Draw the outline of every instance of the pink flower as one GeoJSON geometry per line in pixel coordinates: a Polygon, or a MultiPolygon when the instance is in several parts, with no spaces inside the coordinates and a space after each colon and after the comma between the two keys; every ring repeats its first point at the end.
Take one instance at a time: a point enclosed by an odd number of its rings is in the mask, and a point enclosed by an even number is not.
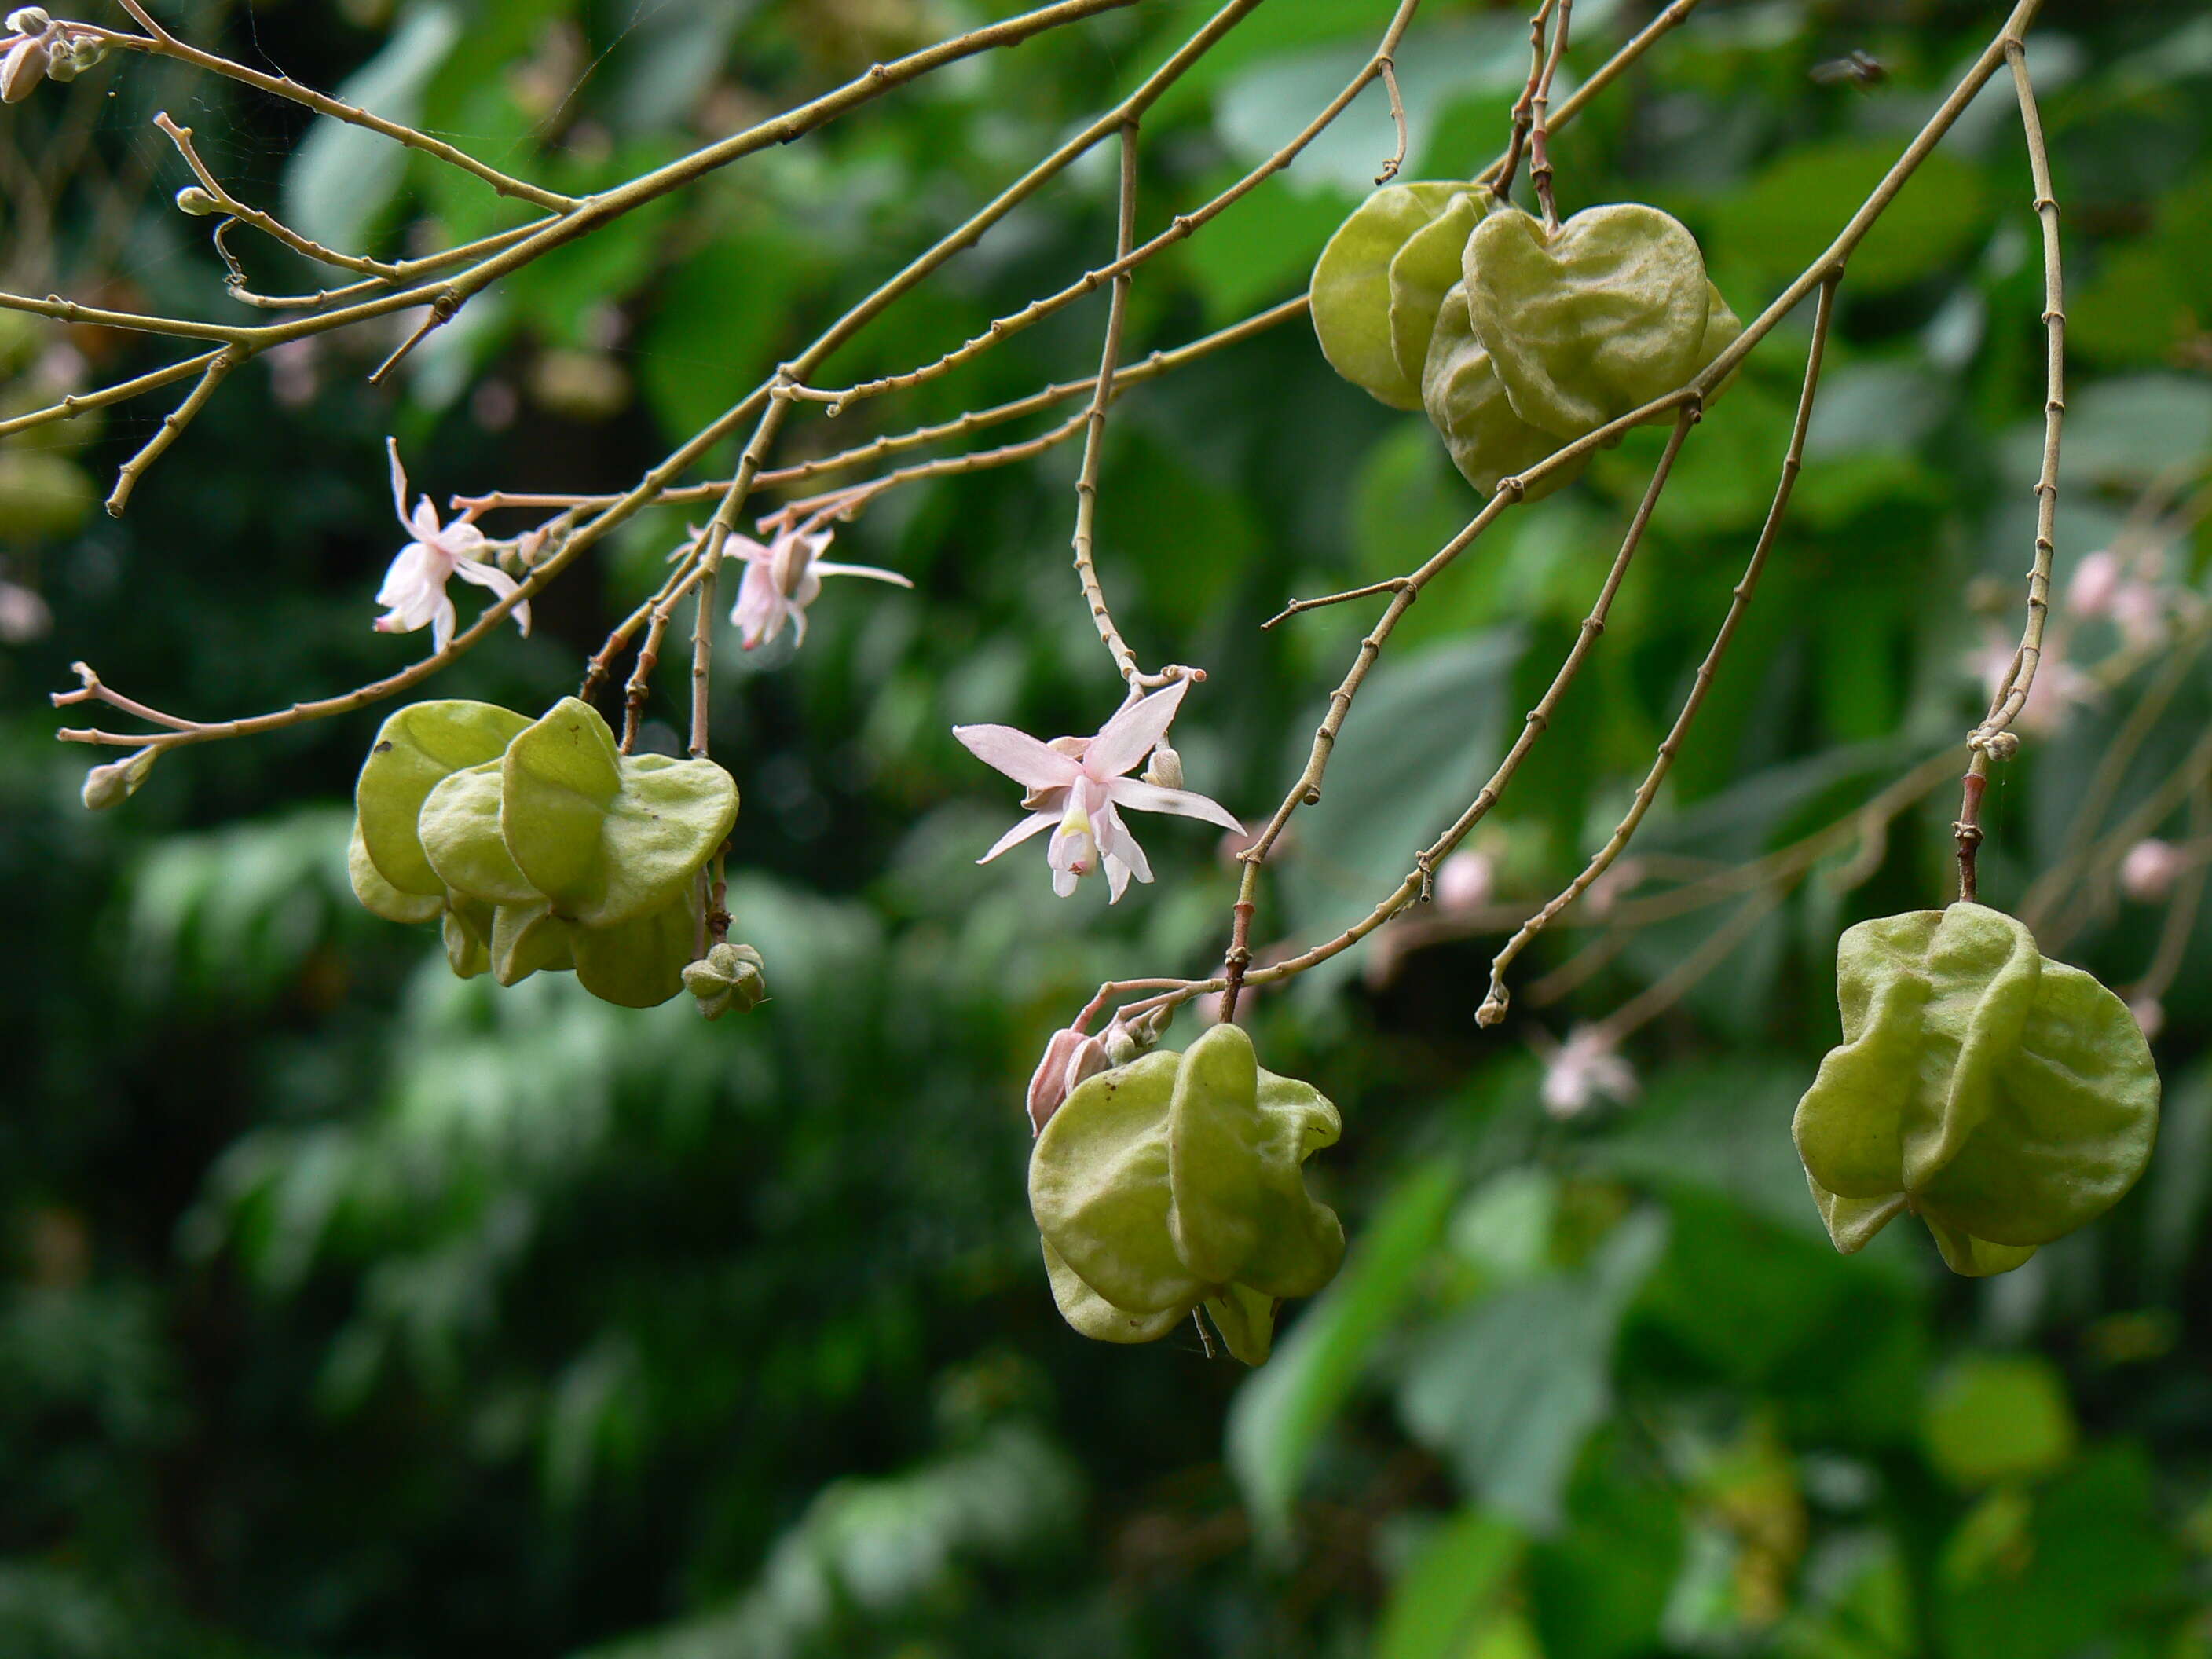
{"type": "Polygon", "coordinates": [[[2094,617],[2107,614],[2125,575],[2120,557],[2109,549],[2100,549],[2084,555],[2076,566],[2067,586],[2066,610],[2080,617],[2094,617]]]}
{"type": "MultiPolygon", "coordinates": [[[[401,526],[415,537],[395,556],[375,599],[386,611],[373,625],[380,632],[414,632],[428,623],[433,627],[434,651],[442,652],[451,641],[457,623],[457,609],[445,589],[453,575],[492,591],[501,600],[517,592],[519,584],[487,557],[488,541],[478,528],[465,518],[442,526],[429,496],[420,497],[410,516],[406,505],[408,482],[393,439],[388,439],[394,507],[401,526]]],[[[530,610],[526,601],[514,606],[512,615],[524,635],[530,631],[530,610]]]]}
{"type": "Polygon", "coordinates": [[[1494,886],[1494,871],[1492,859],[1486,854],[1463,848],[1447,858],[1437,872],[1433,891],[1434,902],[1447,913],[1462,913],[1479,909],[1488,902],[1494,886]]]}
{"type": "Polygon", "coordinates": [[[1640,1089],[1633,1070],[1615,1050],[1615,1038],[1601,1026],[1585,1026],[1572,1030],[1564,1044],[1553,1045],[1547,1039],[1541,1046],[1546,1068],[1540,1088],[1541,1103],[1551,1115],[1565,1120],[1582,1114],[1601,1096],[1623,1104],[1636,1099],[1640,1089]]]}
{"type": "Polygon", "coordinates": [[[738,533],[728,537],[725,550],[744,561],[745,568],[730,621],[740,630],[742,647],[750,651],[776,638],[787,623],[793,626],[795,644],[803,643],[806,627],[806,609],[819,594],[823,575],[860,576],[911,588],[912,581],[896,573],[878,568],[826,562],[819,558],[833,541],[834,530],[784,529],[767,545],[738,533]]]}
{"type": "Polygon", "coordinates": [[[1163,787],[1127,776],[1164,737],[1189,683],[1181,681],[1124,706],[1091,738],[1062,738],[1049,745],[1006,726],[955,726],[953,735],[980,759],[1026,787],[1030,793],[1023,803],[1031,814],[1000,839],[977,862],[984,863],[1045,830],[1054,830],[1048,852],[1056,895],[1072,896],[1079,878],[1103,864],[1113,902],[1122,896],[1131,876],[1148,884],[1153,878],[1145,854],[1119,815],[1121,807],[1196,817],[1243,833],[1238,820],[1203,794],[1163,787]]]}
{"type": "Polygon", "coordinates": [[[2129,898],[2141,903],[2154,903],[2165,900],[2191,861],[2188,853],[2167,842],[2152,837],[2136,842],[2125,853],[2118,870],[2119,885],[2129,898]]]}

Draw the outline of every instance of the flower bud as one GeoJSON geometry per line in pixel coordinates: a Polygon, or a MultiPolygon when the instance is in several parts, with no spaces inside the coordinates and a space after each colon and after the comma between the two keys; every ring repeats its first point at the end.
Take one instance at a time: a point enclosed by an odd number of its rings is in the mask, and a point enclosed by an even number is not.
{"type": "Polygon", "coordinates": [[[28,35],[12,43],[0,57],[0,102],[13,103],[23,100],[46,74],[50,54],[42,39],[28,35]]]}
{"type": "Polygon", "coordinates": [[[1143,781],[1160,787],[1179,790],[1184,788],[1184,775],[1179,755],[1174,749],[1164,744],[1154,749],[1143,775],[1143,781]]]}
{"type": "Polygon", "coordinates": [[[9,31],[20,35],[29,36],[42,34],[51,27],[52,18],[45,9],[35,6],[21,8],[9,13],[5,20],[9,31]]]}
{"type": "Polygon", "coordinates": [[[712,1021],[728,1012],[747,1012],[765,999],[764,963],[759,952],[750,945],[724,943],[715,945],[705,958],[690,963],[683,970],[684,985],[694,996],[702,1017],[712,1021]]]}
{"type": "Polygon", "coordinates": [[[82,803],[88,810],[98,811],[114,806],[135,793],[149,772],[158,751],[150,745],[134,752],[119,761],[94,767],[88,774],[82,789],[82,803]]]}
{"type": "Polygon", "coordinates": [[[103,61],[108,52],[108,43],[100,38],[89,35],[80,35],[70,38],[68,46],[68,58],[75,73],[82,73],[103,61]]]}
{"type": "Polygon", "coordinates": [[[1028,1085],[1025,1106],[1035,1132],[1040,1132],[1073,1090],[1090,1077],[1108,1069],[1111,1064],[1105,1043],[1073,1026],[1054,1032],[1028,1085]]]}
{"type": "Polygon", "coordinates": [[[50,54],[46,70],[46,79],[57,83],[65,83],[74,81],[78,72],[71,54],[64,51],[50,54]]]}
{"type": "Polygon", "coordinates": [[[1151,1051],[1159,1040],[1160,1031],[1149,1022],[1140,1021],[1133,1027],[1117,1017],[1110,1024],[1101,1037],[1109,1064],[1116,1066],[1127,1064],[1151,1051]]]}
{"type": "Polygon", "coordinates": [[[194,185],[181,188],[175,196],[175,204],[179,210],[191,216],[208,216],[221,211],[220,204],[213,195],[199,185],[194,185]]]}

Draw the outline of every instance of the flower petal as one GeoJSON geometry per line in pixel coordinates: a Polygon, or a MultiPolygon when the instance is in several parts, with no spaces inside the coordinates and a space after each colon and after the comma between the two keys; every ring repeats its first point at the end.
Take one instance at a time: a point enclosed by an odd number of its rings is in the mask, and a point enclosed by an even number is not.
{"type": "Polygon", "coordinates": [[[391,608],[401,608],[409,599],[425,586],[428,550],[421,543],[409,542],[396,554],[375,596],[375,603],[391,608]]]}
{"type": "Polygon", "coordinates": [[[408,481],[398,452],[395,437],[387,436],[387,447],[390,461],[390,471],[395,514],[403,526],[413,531],[406,505],[408,481]]]}
{"type": "Polygon", "coordinates": [[[1212,799],[1193,791],[1170,789],[1145,782],[1140,779],[1121,776],[1110,778],[1104,787],[1111,801],[1134,810],[1167,813],[1201,819],[1241,832],[1243,827],[1233,815],[1212,799]]]}
{"type": "MultiPolygon", "coordinates": [[[[454,573],[472,584],[489,589],[502,601],[519,591],[520,584],[498,566],[486,562],[464,561],[455,564],[454,573]]],[[[529,635],[531,624],[529,601],[526,600],[515,606],[510,614],[525,636],[529,635]]]]}
{"type": "Polygon", "coordinates": [[[988,765],[1032,789],[1068,786],[1082,775],[1083,768],[1077,761],[1057,752],[1042,742],[1014,728],[995,724],[956,726],[951,730],[956,738],[988,765]]]}
{"type": "Polygon", "coordinates": [[[1120,709],[1100,730],[1086,753],[1085,766],[1093,776],[1105,778],[1125,773],[1135,767],[1164,736],[1188,687],[1189,681],[1181,680],[1120,709]]]}
{"type": "Polygon", "coordinates": [[[811,568],[817,576],[855,576],[887,582],[910,589],[914,586],[913,581],[903,574],[880,568],[828,562],[817,562],[811,568]]]}
{"type": "Polygon", "coordinates": [[[457,623],[457,610],[450,597],[442,600],[432,619],[434,653],[442,653],[452,642],[457,623]]]}
{"type": "Polygon", "coordinates": [[[1154,878],[1146,855],[1109,799],[1097,808],[1093,816],[1093,829],[1103,858],[1108,863],[1109,878],[1115,864],[1123,865],[1139,882],[1149,883],[1154,878]]]}
{"type": "Polygon", "coordinates": [[[989,862],[1004,852],[1058,823],[1061,816],[1058,810],[1036,812],[1020,821],[999,839],[986,854],[976,860],[979,865],[989,862]]]}

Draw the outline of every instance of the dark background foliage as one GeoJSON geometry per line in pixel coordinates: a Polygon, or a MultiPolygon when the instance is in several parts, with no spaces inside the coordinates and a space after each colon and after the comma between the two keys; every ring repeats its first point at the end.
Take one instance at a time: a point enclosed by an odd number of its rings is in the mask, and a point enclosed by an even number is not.
{"type": "MultiPolygon", "coordinates": [[[[1999,1280],[1950,1278],[1923,1237],[1838,1258],[1818,1231],[1786,1122],[1833,1040],[1832,945],[1849,921],[1947,896],[1950,783],[1858,834],[1860,809],[1959,735],[1979,711],[1971,656],[2015,619],[2040,429],[2040,288],[2021,140],[2000,84],[1855,259],[1796,515],[1710,707],[1640,846],[1647,891],[1747,870],[1757,914],[1713,903],[1634,928],[1603,915],[1540,944],[1508,1024],[1472,1021],[1498,924],[1565,880],[1625,804],[1735,580],[1764,508],[1799,374],[1802,316],[1778,333],[1694,438],[1612,627],[1506,805],[1479,842],[1502,907],[1428,915],[1295,988],[1255,1000],[1267,1063],[1311,1079],[1344,1108],[1345,1141],[1313,1166],[1355,1244],[1344,1276],[1249,1375],[1180,1337],[1109,1350],[1073,1335],[1047,1293],[1022,1189],[1021,1084],[1044,1039],[1102,978],[1200,969],[1219,952],[1233,880],[1211,830],[1155,820],[1158,881],[1110,912],[1090,889],[1064,905],[1028,852],[981,871],[1012,796],[952,742],[948,727],[1004,719],[1039,732],[1090,731],[1115,692],[1066,569],[1075,459],[1067,453],[888,497],[842,536],[840,556],[909,574],[915,593],[833,583],[801,653],[724,636],[717,756],[744,805],[732,908],[766,956],[774,1000],[708,1027],[682,1006],[629,1012],[544,977],[503,992],[446,974],[434,939],[363,916],[346,891],[350,777],[378,711],[166,759],[124,808],[94,816],[76,803],[85,752],[56,746],[46,696],[87,659],[155,705],[213,718],[295,700],[388,672],[424,647],[371,632],[369,596],[398,540],[380,443],[397,433],[419,488],[616,489],[1125,87],[1205,14],[1162,0],[963,66],[544,261],[439,336],[395,392],[362,381],[392,340],[337,337],[238,376],[146,482],[125,520],[85,510],[163,411],[141,403],[0,446],[0,890],[12,965],[0,1000],[0,1654],[108,1656],[1374,1655],[1626,1659],[1651,1653],[2163,1658],[2212,1652],[2212,1389],[2204,1382],[2212,1090],[2200,1060],[2211,1003],[2195,884],[2211,823],[2197,491],[2212,465],[2212,19],[2200,7],[2052,2],[2033,46],[2065,205],[2074,385],[2060,535],[2063,582],[2083,553],[2130,536],[2161,608],[2129,637],[2102,620],[2065,625],[2057,696],[1999,774],[1985,891],[2034,919],[2047,949],[2125,987],[2179,951],[2161,995],[2168,1121],[2143,1188],[2088,1231],[1999,1280]],[[1543,1041],[1661,985],[1665,1006],[1628,1040],[1635,1102],[1560,1120],[1539,1103],[1543,1041]],[[2164,900],[2114,885],[2126,849],[2161,834],[2198,862],[2164,900]],[[1534,986],[1596,942],[1590,974],[1547,1002],[1534,986]]],[[[1194,785],[1257,818],[1294,774],[1365,617],[1325,611],[1262,635],[1255,624],[1292,594],[1407,570],[1473,513],[1426,428],[1336,380],[1302,324],[1131,393],[1115,410],[1102,509],[1102,568],[1148,659],[1206,665],[1179,738],[1194,785]]],[[[565,190],[594,189],[1000,8],[926,0],[179,0],[162,11],[194,37],[318,85],[380,77],[429,129],[565,190]]],[[[1996,27],[1996,7],[1948,0],[1711,0],[1557,143],[1563,204],[1650,200],[1698,232],[1723,292],[1747,315],[1778,290],[1838,224],[1996,27]],[[1813,72],[1861,50],[1887,71],[1878,85],[1813,72]]],[[[184,175],[148,121],[167,107],[238,191],[388,252],[500,222],[486,191],[306,133],[291,108],[143,61],[112,63],[0,115],[7,286],[228,315],[202,223],[170,208],[184,175]]],[[[1425,596],[1369,686],[1321,805],[1299,820],[1261,931],[1311,939],[1368,903],[1473,793],[1581,617],[1656,453],[1656,436],[1507,522],[1425,596]]],[[[1163,104],[1146,128],[1147,226],[1204,198],[1286,138],[1368,51],[1386,9],[1365,0],[1272,0],[1163,104]]],[[[1203,236],[1148,266],[1134,291],[1136,351],[1172,345],[1293,293],[1389,145],[1380,95],[1203,236]]],[[[1111,246],[1110,166],[1079,168],[832,366],[848,380],[922,362],[1111,246]]],[[[1425,8],[1401,57],[1418,177],[1464,176],[1496,153],[1526,63],[1525,16],[1475,4],[1425,8]]],[[[675,515],[654,514],[439,684],[533,709],[572,688],[581,658],[656,580],[675,515]]],[[[954,378],[795,427],[793,453],[817,452],[1089,372],[1101,305],[1074,307],[954,378]]],[[[9,409],[160,361],[140,341],[0,318],[9,409]]],[[[1571,64],[1586,73],[1645,9],[1583,0],[1571,64]]],[[[270,249],[249,255],[271,285],[313,281],[270,249]]]]}

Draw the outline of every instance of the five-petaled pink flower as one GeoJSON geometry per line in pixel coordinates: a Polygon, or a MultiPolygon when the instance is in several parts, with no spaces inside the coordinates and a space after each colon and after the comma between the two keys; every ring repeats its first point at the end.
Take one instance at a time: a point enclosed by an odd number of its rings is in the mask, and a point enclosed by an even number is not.
{"type": "MultiPolygon", "coordinates": [[[[421,496],[410,514],[406,503],[408,483],[394,440],[388,439],[394,507],[401,526],[415,537],[394,556],[375,601],[387,609],[373,626],[382,632],[412,632],[428,623],[434,628],[434,650],[442,652],[451,641],[458,621],[455,605],[445,589],[453,575],[492,591],[501,600],[515,593],[520,584],[486,556],[487,538],[466,518],[443,526],[428,495],[421,496]]],[[[526,636],[531,626],[527,600],[516,605],[511,614],[526,636]]]]}
{"type": "Polygon", "coordinates": [[[911,588],[913,583],[902,574],[878,568],[826,562],[820,558],[835,537],[833,529],[813,530],[811,526],[784,528],[768,545],[737,533],[728,537],[725,550],[744,561],[745,568],[730,620],[740,630],[742,647],[749,651],[775,639],[788,622],[797,644],[803,643],[806,627],[806,609],[819,594],[823,575],[860,576],[911,588]]]}
{"type": "Polygon", "coordinates": [[[1242,833],[1239,822],[1215,801],[1194,792],[1169,788],[1126,775],[1164,739],[1189,683],[1181,681],[1122,707],[1091,738],[1061,738],[1049,745],[1007,726],[955,726],[954,736],[981,760],[1027,787],[1030,816],[999,840],[977,862],[985,862],[1048,828],[1054,830],[1048,850],[1055,893],[1063,897],[1073,894],[1079,878],[1103,864],[1112,901],[1121,898],[1132,875],[1141,883],[1153,880],[1146,855],[1120,817],[1119,808],[1172,813],[1206,820],[1242,833]]]}

